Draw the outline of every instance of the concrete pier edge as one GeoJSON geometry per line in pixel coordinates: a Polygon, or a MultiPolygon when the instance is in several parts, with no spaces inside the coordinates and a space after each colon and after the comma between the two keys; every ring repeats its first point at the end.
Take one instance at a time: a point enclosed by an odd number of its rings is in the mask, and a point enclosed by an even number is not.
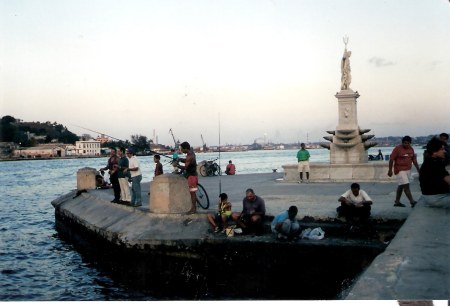
{"type": "MultiPolygon", "coordinates": [[[[200,182],[208,191],[211,203],[210,210],[188,216],[181,214],[168,214],[155,216],[149,212],[148,207],[134,208],[109,203],[112,198],[112,190],[90,190],[86,193],[74,190],[52,201],[55,210],[71,218],[76,218],[87,227],[126,245],[133,245],[143,243],[173,243],[172,239],[175,235],[185,243],[194,243],[200,239],[205,239],[208,226],[206,219],[206,212],[216,210],[216,203],[219,192],[227,192],[233,205],[233,211],[240,211],[245,188],[253,187],[256,193],[265,199],[268,215],[273,215],[291,205],[297,205],[299,209],[299,218],[306,216],[318,217],[325,220],[335,217],[335,209],[338,205],[337,199],[349,186],[349,182],[312,182],[308,184],[300,184],[282,179],[284,173],[271,173],[201,178],[200,182]],[[153,229],[158,241],[144,241],[149,238],[145,233],[151,218],[153,229]]],[[[393,207],[396,186],[395,182],[361,182],[361,188],[366,190],[374,200],[372,218],[383,220],[407,220],[404,224],[384,252],[377,256],[367,269],[361,273],[346,295],[344,299],[353,300],[419,299],[446,300],[450,299],[450,272],[448,256],[450,248],[449,229],[450,219],[448,210],[435,208],[424,207],[420,200],[415,208],[406,207],[402,208],[393,207]]],[[[416,179],[410,186],[415,200],[420,199],[420,189],[416,179]]],[[[143,195],[149,191],[150,183],[144,183],[142,191],[143,195]]]]}

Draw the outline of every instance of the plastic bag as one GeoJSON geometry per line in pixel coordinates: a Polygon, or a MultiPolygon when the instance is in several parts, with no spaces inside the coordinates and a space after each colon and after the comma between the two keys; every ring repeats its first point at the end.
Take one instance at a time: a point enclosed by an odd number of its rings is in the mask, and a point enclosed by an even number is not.
{"type": "Polygon", "coordinates": [[[317,228],[311,229],[309,228],[302,231],[301,236],[302,239],[319,240],[323,239],[325,236],[325,232],[319,227],[317,228]]]}

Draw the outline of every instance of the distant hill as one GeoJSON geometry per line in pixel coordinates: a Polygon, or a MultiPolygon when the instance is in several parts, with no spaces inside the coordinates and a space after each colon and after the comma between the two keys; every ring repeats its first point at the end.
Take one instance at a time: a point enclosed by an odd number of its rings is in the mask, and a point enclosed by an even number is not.
{"type": "Polygon", "coordinates": [[[24,122],[20,119],[17,119],[8,115],[2,117],[0,120],[0,142],[13,142],[24,147],[33,146],[39,143],[51,143],[49,142],[67,143],[72,144],[80,138],[77,135],[71,132],[64,126],[55,122],[53,123],[48,121],[44,123],[38,122],[24,122]]]}

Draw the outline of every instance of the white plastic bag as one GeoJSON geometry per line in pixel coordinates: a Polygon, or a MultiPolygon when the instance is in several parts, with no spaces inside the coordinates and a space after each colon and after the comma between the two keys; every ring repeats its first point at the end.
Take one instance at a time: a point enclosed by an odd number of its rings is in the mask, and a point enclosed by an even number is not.
{"type": "Polygon", "coordinates": [[[308,229],[303,230],[300,235],[301,238],[304,239],[308,239],[308,237],[311,231],[311,228],[306,228],[308,229]]]}
{"type": "Polygon", "coordinates": [[[323,239],[325,236],[325,232],[319,227],[311,230],[310,228],[306,229],[301,233],[301,237],[302,239],[319,240],[323,239]]]}

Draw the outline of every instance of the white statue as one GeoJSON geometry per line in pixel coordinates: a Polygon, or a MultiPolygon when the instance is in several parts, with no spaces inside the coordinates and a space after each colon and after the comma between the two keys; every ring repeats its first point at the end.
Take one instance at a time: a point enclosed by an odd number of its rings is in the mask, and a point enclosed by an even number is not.
{"type": "Polygon", "coordinates": [[[341,71],[342,75],[341,76],[341,90],[346,90],[350,88],[351,78],[351,74],[350,61],[351,51],[347,51],[348,36],[344,37],[345,48],[341,63],[341,71]]]}

